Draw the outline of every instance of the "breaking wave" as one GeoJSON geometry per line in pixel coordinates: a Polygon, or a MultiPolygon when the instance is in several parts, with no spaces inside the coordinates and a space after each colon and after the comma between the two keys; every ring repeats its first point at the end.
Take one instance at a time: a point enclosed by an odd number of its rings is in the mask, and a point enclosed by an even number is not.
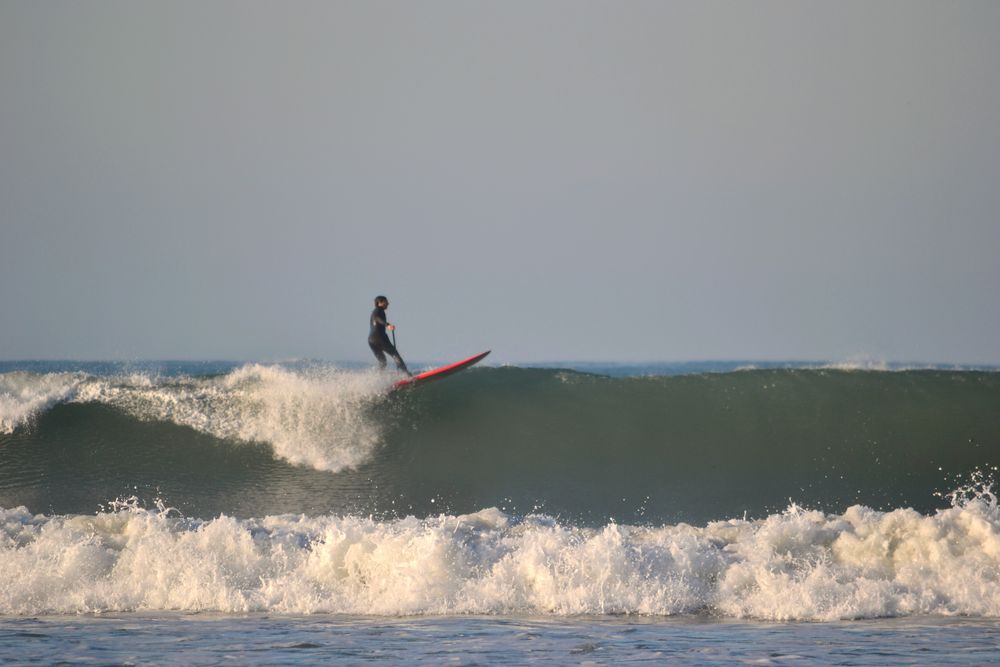
{"type": "Polygon", "coordinates": [[[327,367],[293,370],[274,365],[249,364],[223,375],[202,377],[164,377],[143,373],[104,377],[75,373],[36,374],[20,371],[0,374],[0,434],[11,434],[18,428],[28,427],[43,412],[60,403],[94,403],[108,405],[140,421],[167,421],[224,439],[268,443],[276,456],[293,464],[310,466],[319,470],[334,471],[358,465],[369,458],[380,440],[379,421],[368,418],[366,409],[386,391],[392,379],[374,372],[352,372],[327,367]]]}

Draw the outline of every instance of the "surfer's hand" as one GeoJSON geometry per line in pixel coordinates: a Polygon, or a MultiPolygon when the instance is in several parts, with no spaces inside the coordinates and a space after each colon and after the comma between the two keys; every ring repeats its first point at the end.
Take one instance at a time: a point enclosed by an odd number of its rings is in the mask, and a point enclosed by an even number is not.
{"type": "Polygon", "coordinates": [[[396,327],[394,325],[390,324],[388,324],[386,328],[390,331],[394,331],[396,327]]]}

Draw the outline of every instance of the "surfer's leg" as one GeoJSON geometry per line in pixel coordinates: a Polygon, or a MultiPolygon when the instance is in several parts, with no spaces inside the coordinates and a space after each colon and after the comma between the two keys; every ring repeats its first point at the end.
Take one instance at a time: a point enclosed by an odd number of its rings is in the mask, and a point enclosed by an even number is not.
{"type": "Polygon", "coordinates": [[[376,342],[369,341],[369,345],[377,360],[379,364],[379,370],[385,370],[387,363],[386,357],[380,346],[376,342]]]}
{"type": "Polygon", "coordinates": [[[384,352],[389,354],[394,359],[398,369],[408,375],[412,375],[408,370],[405,363],[394,346],[389,341],[385,341],[382,348],[384,352]]]}
{"type": "Polygon", "coordinates": [[[397,352],[392,355],[396,363],[398,369],[403,372],[410,376],[412,376],[398,352],[397,352]]]}

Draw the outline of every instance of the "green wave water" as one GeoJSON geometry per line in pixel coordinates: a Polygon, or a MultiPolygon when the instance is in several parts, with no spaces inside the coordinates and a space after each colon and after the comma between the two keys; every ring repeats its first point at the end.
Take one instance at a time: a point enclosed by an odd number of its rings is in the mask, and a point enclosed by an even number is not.
{"type": "Polygon", "coordinates": [[[856,503],[883,510],[910,506],[924,513],[949,505],[945,495],[974,470],[988,470],[1000,460],[1000,373],[975,371],[849,371],[830,369],[772,369],[673,376],[613,377],[555,369],[481,368],[412,391],[386,393],[392,379],[362,371],[251,366],[206,375],[96,374],[18,371],[1,374],[0,507],[24,506],[40,514],[89,514],[113,501],[134,496],[151,507],[158,501],[190,516],[261,516],[285,513],[374,515],[379,518],[469,513],[492,506],[517,516],[540,512],[578,525],[655,524],[766,516],[793,504],[837,513],[856,503]]]}

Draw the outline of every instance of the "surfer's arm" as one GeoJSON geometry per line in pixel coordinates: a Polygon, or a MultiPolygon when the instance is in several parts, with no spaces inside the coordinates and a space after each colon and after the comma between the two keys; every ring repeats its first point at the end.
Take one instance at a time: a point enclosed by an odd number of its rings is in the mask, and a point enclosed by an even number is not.
{"type": "Polygon", "coordinates": [[[373,322],[378,325],[384,326],[386,330],[391,331],[395,330],[395,326],[389,323],[386,318],[382,315],[377,314],[373,314],[373,322]]]}

